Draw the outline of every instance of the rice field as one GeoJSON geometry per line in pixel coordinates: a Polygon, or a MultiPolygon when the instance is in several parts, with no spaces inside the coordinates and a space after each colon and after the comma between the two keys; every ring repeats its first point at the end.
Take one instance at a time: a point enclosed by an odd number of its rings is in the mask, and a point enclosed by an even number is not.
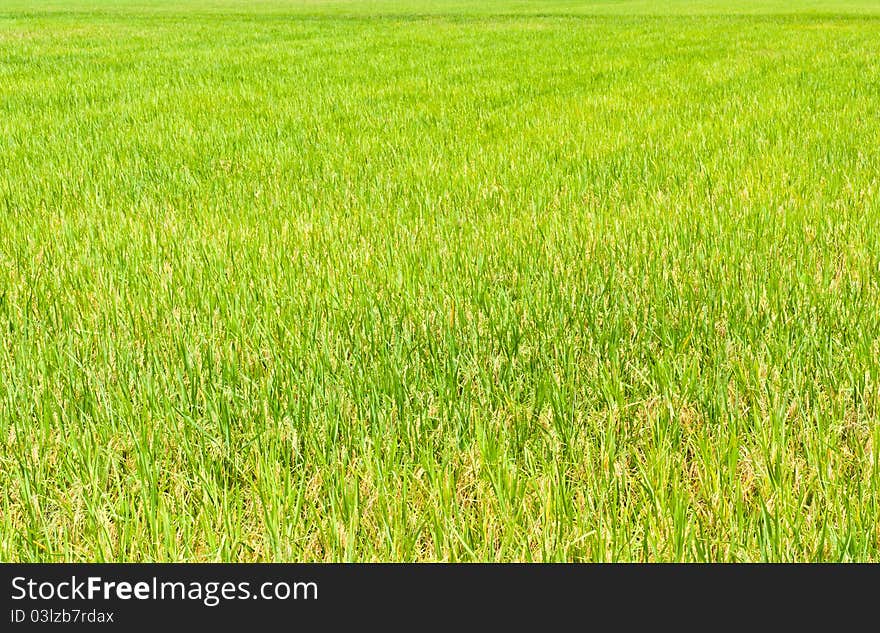
{"type": "Polygon", "coordinates": [[[6,0],[0,7],[0,561],[869,561],[880,555],[880,4],[854,0],[372,0],[6,0]]]}

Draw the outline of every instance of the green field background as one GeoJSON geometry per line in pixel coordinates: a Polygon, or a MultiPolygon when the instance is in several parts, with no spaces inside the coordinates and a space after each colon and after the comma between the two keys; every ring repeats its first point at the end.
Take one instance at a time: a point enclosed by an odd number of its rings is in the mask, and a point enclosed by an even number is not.
{"type": "Polygon", "coordinates": [[[0,561],[439,560],[847,561],[880,559],[880,5],[875,2],[716,0],[709,2],[443,1],[10,1],[0,4],[0,561]]]}
{"type": "Polygon", "coordinates": [[[683,15],[789,15],[869,16],[880,13],[880,6],[872,0],[570,0],[274,0],[191,0],[183,2],[175,0],[51,0],[40,2],[33,0],[6,0],[3,10],[8,16],[71,12],[75,13],[90,12],[119,13],[130,16],[142,13],[173,13],[190,16],[209,13],[242,13],[255,18],[269,14],[289,16],[312,14],[323,17],[337,17],[345,15],[376,17],[394,15],[415,17],[429,15],[469,16],[506,15],[561,16],[619,15],[624,16],[652,15],[656,16],[683,15]]]}

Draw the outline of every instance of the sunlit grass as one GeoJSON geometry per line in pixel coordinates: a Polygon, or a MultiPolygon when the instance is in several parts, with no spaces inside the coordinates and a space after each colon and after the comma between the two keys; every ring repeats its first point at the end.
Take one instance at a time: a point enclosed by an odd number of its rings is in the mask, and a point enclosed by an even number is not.
{"type": "Polygon", "coordinates": [[[0,6],[0,560],[866,560],[880,559],[880,368],[880,12],[866,2],[528,2],[331,2],[26,2],[0,6]]]}

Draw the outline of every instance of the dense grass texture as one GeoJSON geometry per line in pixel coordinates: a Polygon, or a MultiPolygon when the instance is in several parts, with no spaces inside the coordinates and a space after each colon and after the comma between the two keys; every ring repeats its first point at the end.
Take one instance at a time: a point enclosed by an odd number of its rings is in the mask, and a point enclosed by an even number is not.
{"type": "Polygon", "coordinates": [[[455,1],[11,0],[0,5],[0,559],[9,561],[422,560],[776,561],[880,559],[880,12],[877,3],[827,0],[455,1]]]}

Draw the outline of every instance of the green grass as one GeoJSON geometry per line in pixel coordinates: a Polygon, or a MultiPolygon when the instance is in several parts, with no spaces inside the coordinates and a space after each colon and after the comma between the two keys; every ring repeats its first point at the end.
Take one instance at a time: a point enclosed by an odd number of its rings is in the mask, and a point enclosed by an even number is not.
{"type": "Polygon", "coordinates": [[[787,560],[880,560],[880,8],[875,2],[822,0],[587,1],[551,0],[211,1],[12,0],[0,6],[0,560],[787,560]]]}

